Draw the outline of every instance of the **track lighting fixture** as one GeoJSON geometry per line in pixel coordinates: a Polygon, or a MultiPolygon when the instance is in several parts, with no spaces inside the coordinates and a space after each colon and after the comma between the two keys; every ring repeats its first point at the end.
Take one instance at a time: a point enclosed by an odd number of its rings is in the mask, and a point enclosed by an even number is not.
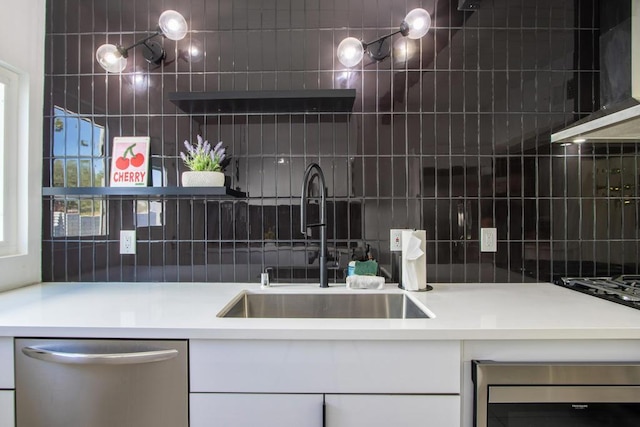
{"type": "Polygon", "coordinates": [[[128,47],[124,47],[118,44],[104,44],[99,47],[96,52],[96,58],[98,62],[106,71],[118,73],[123,71],[127,64],[128,52],[137,46],[144,45],[143,55],[147,62],[158,65],[162,62],[165,57],[165,52],[160,43],[151,39],[160,35],[172,40],[180,40],[184,38],[187,32],[187,23],[185,19],[179,12],[172,10],[167,10],[162,13],[159,18],[158,27],[154,33],[128,47]]]}
{"type": "Polygon", "coordinates": [[[429,13],[425,10],[421,8],[417,8],[410,11],[402,22],[399,29],[396,31],[370,42],[365,42],[354,37],[347,37],[340,43],[337,49],[338,60],[346,67],[352,67],[360,63],[366,51],[372,59],[379,61],[390,55],[390,47],[387,39],[399,33],[411,39],[418,39],[426,35],[431,25],[431,18],[429,13]]]}

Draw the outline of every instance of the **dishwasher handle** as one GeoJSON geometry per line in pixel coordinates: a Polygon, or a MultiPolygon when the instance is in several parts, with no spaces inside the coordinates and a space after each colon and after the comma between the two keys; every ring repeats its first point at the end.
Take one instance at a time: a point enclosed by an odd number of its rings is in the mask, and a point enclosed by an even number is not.
{"type": "Polygon", "coordinates": [[[27,356],[36,359],[49,362],[79,365],[89,364],[100,365],[117,365],[138,364],[156,362],[172,359],[178,355],[178,350],[174,349],[153,350],[133,352],[113,353],[88,353],[68,352],[57,350],[49,349],[45,346],[28,346],[22,348],[22,352],[27,356]]]}

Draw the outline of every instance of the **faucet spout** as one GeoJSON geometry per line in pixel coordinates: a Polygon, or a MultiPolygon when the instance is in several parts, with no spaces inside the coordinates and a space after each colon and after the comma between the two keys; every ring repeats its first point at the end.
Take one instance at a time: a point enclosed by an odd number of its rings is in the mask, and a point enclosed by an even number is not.
{"type": "Polygon", "coordinates": [[[327,226],[326,221],[327,215],[326,211],[327,207],[326,196],[327,191],[325,178],[321,167],[316,163],[312,163],[307,166],[304,175],[302,185],[300,206],[301,220],[301,233],[306,237],[310,235],[312,227],[320,227],[320,249],[319,254],[320,276],[320,287],[325,288],[329,287],[328,282],[327,253],[327,226]],[[319,223],[315,224],[307,224],[307,207],[309,200],[309,186],[316,176],[319,182],[320,192],[320,214],[319,223]]]}

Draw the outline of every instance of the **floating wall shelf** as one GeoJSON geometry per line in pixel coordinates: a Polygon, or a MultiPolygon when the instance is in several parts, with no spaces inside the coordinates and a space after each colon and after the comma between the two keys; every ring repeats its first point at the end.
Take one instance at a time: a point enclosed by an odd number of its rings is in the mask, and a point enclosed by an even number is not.
{"type": "Polygon", "coordinates": [[[353,107],[356,93],[355,89],[320,89],[318,90],[284,90],[262,91],[230,91],[208,92],[177,92],[169,93],[169,100],[185,113],[199,115],[234,113],[290,113],[303,112],[307,113],[322,112],[351,112],[353,107]]]}
{"type": "Polygon", "coordinates": [[[84,197],[107,196],[131,196],[164,197],[168,196],[187,197],[196,196],[218,198],[232,197],[241,198],[247,197],[247,193],[223,187],[43,187],[43,196],[71,196],[84,197]]]}

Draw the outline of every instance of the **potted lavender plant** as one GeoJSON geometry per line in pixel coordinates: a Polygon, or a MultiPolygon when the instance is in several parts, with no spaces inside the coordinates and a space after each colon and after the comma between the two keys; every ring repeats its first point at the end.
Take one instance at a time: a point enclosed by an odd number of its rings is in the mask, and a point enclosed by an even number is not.
{"type": "Polygon", "coordinates": [[[226,155],[226,147],[223,147],[221,141],[213,147],[199,135],[197,137],[197,144],[192,144],[185,140],[184,143],[186,151],[180,153],[182,160],[189,170],[182,173],[182,187],[189,187],[224,186],[225,177],[224,171],[229,159],[226,155]]]}

